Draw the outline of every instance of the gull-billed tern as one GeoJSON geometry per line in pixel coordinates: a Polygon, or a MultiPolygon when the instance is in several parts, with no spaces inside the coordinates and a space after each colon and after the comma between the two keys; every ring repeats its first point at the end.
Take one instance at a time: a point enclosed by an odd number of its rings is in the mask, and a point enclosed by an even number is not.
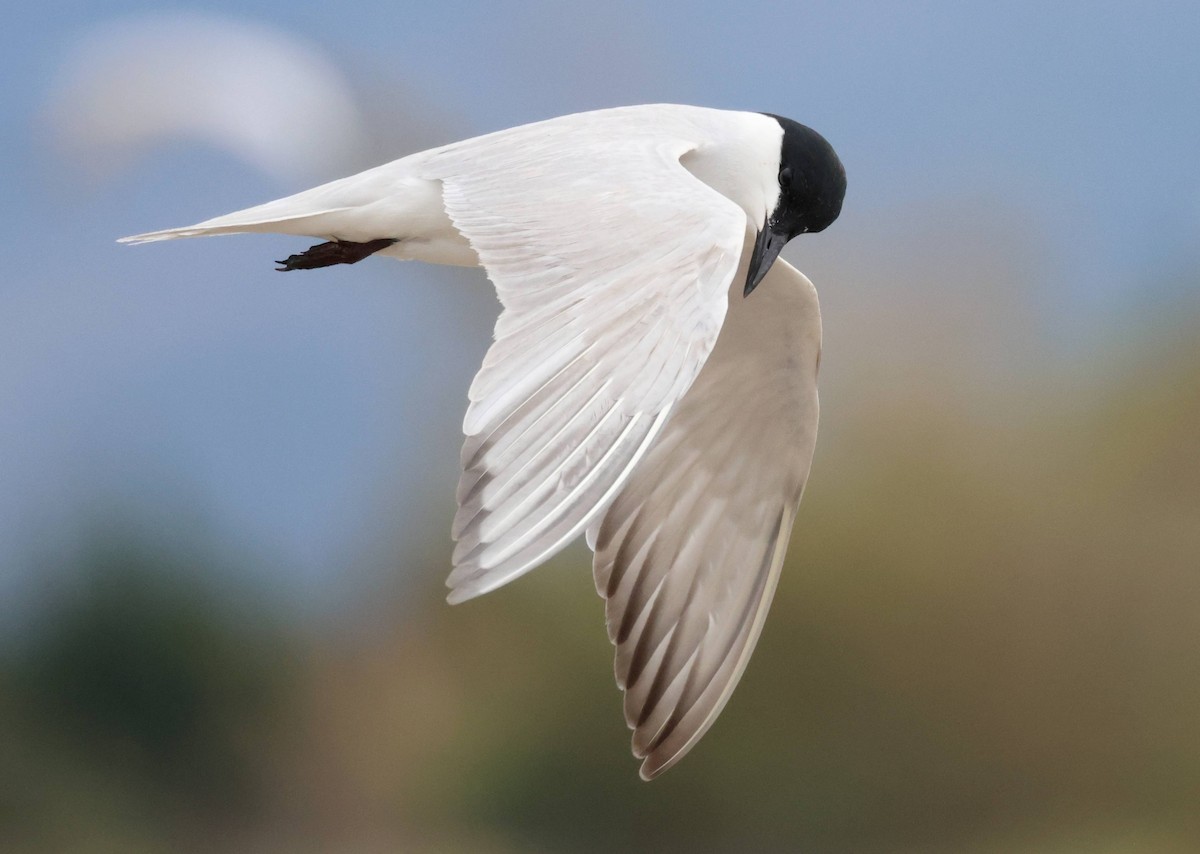
{"type": "Polygon", "coordinates": [[[583,531],[594,554],[594,576],[616,652],[615,670],[643,779],[651,779],[676,763],[712,725],[746,666],[768,611],[812,458],[818,423],[817,375],[822,338],[818,301],[812,282],[777,255],[795,235],[824,230],[839,216],[846,185],[845,170],[828,141],[806,126],[775,115],[672,105],[643,105],[580,113],[505,130],[419,153],[298,194],[190,226],[124,238],[131,243],[237,232],[277,232],[326,240],[279,263],[284,271],[354,263],[371,254],[485,268],[503,306],[489,351],[469,390],[449,598],[454,603],[488,592],[543,563],[583,531]]]}

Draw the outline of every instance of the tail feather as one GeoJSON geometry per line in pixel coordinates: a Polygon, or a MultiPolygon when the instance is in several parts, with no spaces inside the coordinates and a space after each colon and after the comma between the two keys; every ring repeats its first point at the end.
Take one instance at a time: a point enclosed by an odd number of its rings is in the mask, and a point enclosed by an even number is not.
{"type": "Polygon", "coordinates": [[[127,244],[138,244],[180,238],[251,232],[263,232],[319,236],[325,233],[318,220],[351,210],[350,206],[289,215],[280,211],[273,217],[270,209],[278,206],[278,201],[207,220],[190,226],[155,231],[120,238],[117,242],[127,244]]]}
{"type": "Polygon", "coordinates": [[[346,226],[344,213],[361,210],[380,199],[380,184],[387,188],[389,175],[396,170],[398,162],[337,180],[288,196],[184,227],[161,230],[122,238],[117,242],[134,244],[189,237],[249,232],[264,232],[311,236],[351,236],[333,234],[346,226]]]}
{"type": "MultiPolygon", "coordinates": [[[[281,234],[312,237],[339,244],[373,245],[378,240],[411,240],[419,247],[433,246],[433,251],[419,257],[439,263],[477,263],[463,239],[453,227],[444,209],[441,182],[411,174],[412,165],[408,158],[289,196],[187,226],[155,231],[119,238],[119,243],[136,244],[182,238],[248,232],[281,234]]],[[[338,257],[351,257],[342,248],[338,257]]]]}

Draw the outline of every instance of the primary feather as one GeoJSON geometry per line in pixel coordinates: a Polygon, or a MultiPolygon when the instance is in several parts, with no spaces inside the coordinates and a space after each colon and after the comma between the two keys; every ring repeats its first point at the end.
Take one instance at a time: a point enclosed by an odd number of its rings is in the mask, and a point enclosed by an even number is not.
{"type": "Polygon", "coordinates": [[[633,747],[647,779],[663,772],[682,757],[715,720],[745,668],[770,604],[815,446],[818,411],[816,377],[820,346],[820,317],[815,291],[804,276],[781,260],[767,273],[762,298],[733,301],[718,341],[701,373],[603,518],[589,530],[597,591],[605,598],[609,637],[616,646],[616,678],[625,693],[625,719],[634,730],[633,747]]]}

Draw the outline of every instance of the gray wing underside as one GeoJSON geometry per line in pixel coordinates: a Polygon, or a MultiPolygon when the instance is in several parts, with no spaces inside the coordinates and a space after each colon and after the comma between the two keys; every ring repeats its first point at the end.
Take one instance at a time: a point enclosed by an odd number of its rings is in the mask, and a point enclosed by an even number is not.
{"type": "Polygon", "coordinates": [[[650,780],[678,761],[713,723],[742,674],[763,625],[776,584],[814,449],[818,414],[816,377],[820,340],[819,310],[810,282],[781,260],[752,297],[732,303],[723,331],[703,371],[602,518],[587,532],[595,551],[594,571],[598,592],[605,598],[609,636],[616,647],[615,670],[618,684],[625,692],[625,713],[635,755],[643,759],[642,776],[650,780]]]}

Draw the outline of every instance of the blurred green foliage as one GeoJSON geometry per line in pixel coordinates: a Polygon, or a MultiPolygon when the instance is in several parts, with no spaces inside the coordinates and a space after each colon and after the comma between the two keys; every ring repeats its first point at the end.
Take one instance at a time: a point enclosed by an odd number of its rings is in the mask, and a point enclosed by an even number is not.
{"type": "Polygon", "coordinates": [[[403,593],[377,596],[335,624],[284,623],[260,600],[216,587],[195,543],[171,555],[103,541],[72,570],[80,589],[42,614],[35,634],[9,652],[0,673],[0,848],[6,851],[514,851],[1189,852],[1200,848],[1200,344],[1192,315],[1102,364],[981,391],[974,378],[951,373],[826,418],[822,443],[776,603],[752,666],[719,723],[686,761],[653,785],[636,780],[601,615],[581,552],[574,551],[499,593],[451,610],[441,602],[442,565],[407,565],[403,593]]]}
{"type": "Polygon", "coordinates": [[[136,542],[99,540],[89,550],[74,578],[79,586],[40,621],[10,659],[3,676],[4,702],[0,715],[5,735],[0,810],[5,819],[0,839],[8,836],[48,850],[87,848],[111,834],[118,850],[140,839],[154,851],[166,840],[213,823],[230,828],[260,816],[265,785],[260,756],[288,682],[281,632],[271,619],[248,613],[205,585],[210,563],[152,551],[136,542]]]}

